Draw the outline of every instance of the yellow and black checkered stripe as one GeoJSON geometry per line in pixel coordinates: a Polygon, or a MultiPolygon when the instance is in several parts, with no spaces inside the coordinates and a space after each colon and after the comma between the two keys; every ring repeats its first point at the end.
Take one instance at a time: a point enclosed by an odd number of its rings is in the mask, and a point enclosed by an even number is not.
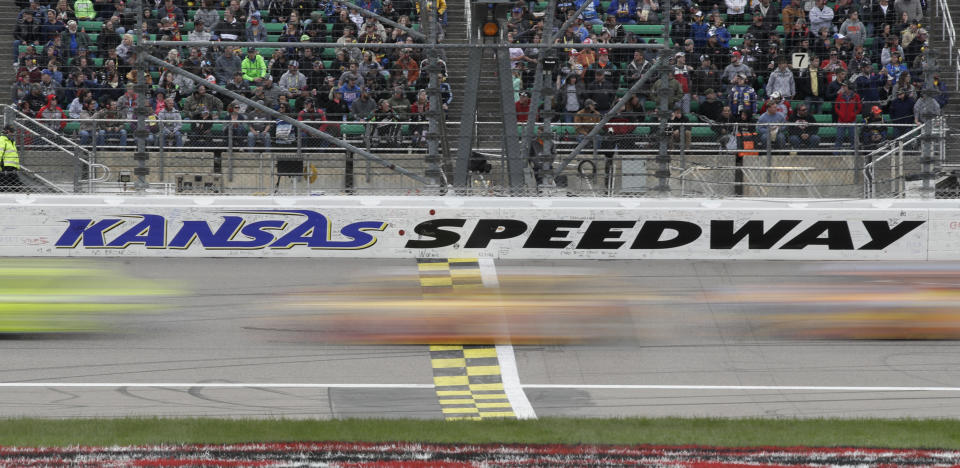
{"type": "MultiPolygon", "coordinates": [[[[495,345],[431,345],[430,350],[436,393],[445,419],[516,418],[515,414],[504,390],[495,345]]],[[[445,295],[471,288],[483,287],[478,258],[456,259],[432,259],[417,259],[421,285],[425,297],[445,295]]]]}
{"type": "Polygon", "coordinates": [[[503,387],[498,360],[495,347],[487,345],[432,345],[430,351],[437,396],[445,419],[452,419],[516,418],[503,387]]]}

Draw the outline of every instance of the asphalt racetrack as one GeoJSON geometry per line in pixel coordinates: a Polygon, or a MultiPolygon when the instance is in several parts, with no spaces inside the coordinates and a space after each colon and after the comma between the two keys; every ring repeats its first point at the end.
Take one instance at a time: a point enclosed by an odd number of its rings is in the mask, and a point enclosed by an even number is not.
{"type": "MultiPolygon", "coordinates": [[[[954,318],[957,265],[881,263],[626,261],[506,261],[493,263],[499,286],[435,307],[425,305],[415,260],[255,259],[121,259],[44,261],[44,268],[88,268],[96,278],[132,277],[156,291],[144,297],[118,299],[108,291],[92,301],[112,305],[109,313],[92,313],[96,325],[79,333],[7,333],[0,341],[0,416],[71,417],[106,416],[341,417],[441,418],[428,344],[512,341],[518,383],[536,416],[899,417],[960,417],[959,319],[954,318]]],[[[50,303],[79,300],[62,283],[38,279],[50,303]]],[[[106,278],[103,287],[127,287],[106,278]]],[[[28,266],[41,260],[21,259],[13,262],[28,266]]],[[[500,368],[512,368],[501,356],[500,368]]]]}

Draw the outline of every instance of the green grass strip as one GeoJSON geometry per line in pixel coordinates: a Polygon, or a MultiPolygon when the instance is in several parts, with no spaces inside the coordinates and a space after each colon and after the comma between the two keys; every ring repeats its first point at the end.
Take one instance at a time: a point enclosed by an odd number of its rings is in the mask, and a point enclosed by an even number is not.
{"type": "Polygon", "coordinates": [[[24,418],[0,420],[0,446],[130,445],[169,443],[224,443],[302,441],[406,441],[448,443],[668,444],[673,445],[691,444],[725,446],[835,446],[960,449],[960,421],[955,420],[809,419],[688,419],[684,418],[616,419],[547,418],[523,421],[511,420],[476,421],[346,419],[340,420],[276,420],[181,418],[67,419],[61,420],[24,418]]]}

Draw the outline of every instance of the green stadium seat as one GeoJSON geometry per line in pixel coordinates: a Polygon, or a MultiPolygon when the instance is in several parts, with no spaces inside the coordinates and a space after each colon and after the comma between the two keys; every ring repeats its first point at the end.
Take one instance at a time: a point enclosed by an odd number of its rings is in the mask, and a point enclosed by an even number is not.
{"type": "Polygon", "coordinates": [[[658,36],[663,34],[663,25],[657,24],[641,24],[639,25],[624,25],[623,29],[628,32],[642,36],[658,36]]]}
{"type": "Polygon", "coordinates": [[[820,124],[827,123],[832,123],[833,119],[832,115],[828,114],[814,114],[813,117],[815,122],[820,124]]]}
{"type": "Polygon", "coordinates": [[[217,134],[221,134],[225,133],[225,128],[224,124],[217,123],[213,123],[215,124],[212,124],[211,129],[212,133],[217,134]]]}
{"type": "Polygon", "coordinates": [[[832,115],[833,111],[834,111],[832,102],[824,102],[821,107],[821,113],[825,113],[830,114],[832,115]]]}
{"type": "Polygon", "coordinates": [[[710,127],[702,126],[691,127],[691,135],[693,139],[700,141],[705,141],[716,137],[715,133],[710,127]]]}
{"type": "Polygon", "coordinates": [[[103,65],[103,60],[105,59],[99,58],[94,58],[93,60],[94,66],[98,67],[102,67],[103,65]]]}
{"type": "Polygon", "coordinates": [[[181,132],[188,135],[192,128],[192,124],[188,122],[186,122],[182,124],[181,128],[181,132]]]}
{"type": "MultiPolygon", "coordinates": [[[[88,37],[91,43],[95,43],[98,39],[99,35],[99,33],[90,33],[89,32],[88,37]]],[[[90,47],[94,47],[96,46],[92,46],[90,47]]]]}
{"type": "Polygon", "coordinates": [[[282,23],[271,23],[267,22],[269,23],[264,23],[264,26],[268,34],[278,34],[282,33],[284,24],[282,23]]]}
{"type": "Polygon", "coordinates": [[[88,33],[95,32],[99,33],[102,29],[102,22],[96,21],[78,21],[78,26],[80,30],[88,33]]]}
{"type": "Polygon", "coordinates": [[[744,39],[742,38],[738,38],[734,37],[729,40],[729,45],[732,47],[740,47],[743,45],[744,39]]]}
{"type": "Polygon", "coordinates": [[[728,27],[728,31],[731,35],[736,36],[745,35],[749,27],[748,25],[732,25],[728,27]]]}
{"type": "Polygon", "coordinates": [[[80,126],[80,122],[74,121],[68,121],[66,125],[63,130],[65,134],[70,135],[74,134],[78,131],[80,126]]]}
{"type": "Polygon", "coordinates": [[[194,29],[194,22],[192,21],[186,21],[184,24],[183,33],[188,33],[194,29]]]}
{"type": "Polygon", "coordinates": [[[651,127],[645,126],[637,126],[632,133],[635,135],[649,135],[651,132],[651,127]]]}
{"type": "Polygon", "coordinates": [[[817,134],[823,139],[829,139],[834,140],[837,135],[837,127],[820,127],[817,134]]]}
{"type": "Polygon", "coordinates": [[[268,35],[267,38],[267,42],[273,43],[277,43],[279,40],[279,36],[275,35],[268,35]]]}
{"type": "Polygon", "coordinates": [[[345,136],[362,136],[364,133],[364,125],[360,124],[341,124],[340,126],[341,134],[345,136]]]}
{"type": "Polygon", "coordinates": [[[325,69],[329,69],[332,65],[332,60],[323,60],[324,67],[325,69]]]}

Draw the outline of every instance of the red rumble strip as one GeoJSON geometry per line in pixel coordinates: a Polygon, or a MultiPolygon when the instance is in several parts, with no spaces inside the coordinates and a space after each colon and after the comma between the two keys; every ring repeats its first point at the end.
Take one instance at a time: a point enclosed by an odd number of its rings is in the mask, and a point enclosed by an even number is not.
{"type": "Polygon", "coordinates": [[[247,467],[296,466],[323,466],[348,468],[381,467],[401,468],[549,466],[554,467],[623,466],[661,466],[703,468],[746,466],[758,467],[914,466],[919,467],[960,467],[960,451],[918,449],[846,448],[778,447],[725,447],[640,445],[630,446],[582,445],[473,445],[451,444],[312,442],[254,444],[39,448],[0,447],[0,466],[80,466],[103,467],[128,466],[157,467],[206,466],[247,467]]]}

